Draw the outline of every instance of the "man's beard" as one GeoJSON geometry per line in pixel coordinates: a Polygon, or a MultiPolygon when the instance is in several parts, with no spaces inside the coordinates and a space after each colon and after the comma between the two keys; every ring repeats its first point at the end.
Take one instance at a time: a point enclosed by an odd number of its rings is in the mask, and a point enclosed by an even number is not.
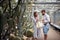
{"type": "Polygon", "coordinates": [[[41,14],[44,15],[46,14],[41,14]]]}

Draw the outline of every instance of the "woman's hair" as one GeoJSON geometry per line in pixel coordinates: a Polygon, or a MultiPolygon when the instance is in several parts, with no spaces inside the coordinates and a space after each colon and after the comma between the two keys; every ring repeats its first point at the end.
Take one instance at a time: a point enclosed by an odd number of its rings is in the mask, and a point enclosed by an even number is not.
{"type": "Polygon", "coordinates": [[[37,12],[34,12],[34,17],[37,17],[37,12]]]}

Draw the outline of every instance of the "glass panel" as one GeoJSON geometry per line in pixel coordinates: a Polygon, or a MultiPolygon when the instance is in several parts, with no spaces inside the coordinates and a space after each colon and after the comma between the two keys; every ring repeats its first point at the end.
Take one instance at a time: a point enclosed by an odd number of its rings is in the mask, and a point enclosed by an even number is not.
{"type": "MultiPolygon", "coordinates": [[[[59,9],[60,9],[60,4],[50,4],[46,3],[48,4],[36,4],[32,5],[32,9],[30,13],[33,13],[29,15],[32,15],[33,17],[33,15],[34,10],[38,10],[40,12],[38,13],[40,17],[42,17],[41,14],[41,10],[45,9],[48,14],[50,15],[52,23],[56,24],[60,26],[59,23],[60,25],[59,19],[60,21],[59,16],[60,18],[59,14],[60,12],[56,11],[59,9]],[[56,16],[56,17],[55,18],[55,16],[56,16]],[[56,21],[56,19],[57,19],[57,20],[56,21]],[[57,23],[57,21],[58,21],[58,22],[57,23]]],[[[39,2],[43,3],[44,2],[57,2],[57,0],[34,0],[34,2],[38,3],[39,2]]]]}
{"type": "Polygon", "coordinates": [[[53,18],[54,22],[53,23],[60,26],[60,10],[58,10],[53,13],[53,18]]]}

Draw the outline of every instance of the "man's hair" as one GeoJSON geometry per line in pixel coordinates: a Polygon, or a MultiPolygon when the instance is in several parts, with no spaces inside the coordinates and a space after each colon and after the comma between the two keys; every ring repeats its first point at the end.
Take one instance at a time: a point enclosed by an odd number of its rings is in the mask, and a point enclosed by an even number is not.
{"type": "Polygon", "coordinates": [[[45,10],[40,11],[43,12],[45,12],[45,10]]]}

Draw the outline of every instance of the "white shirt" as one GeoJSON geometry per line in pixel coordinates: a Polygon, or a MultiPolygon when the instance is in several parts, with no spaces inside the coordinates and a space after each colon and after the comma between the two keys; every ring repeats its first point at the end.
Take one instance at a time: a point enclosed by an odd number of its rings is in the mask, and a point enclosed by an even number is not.
{"type": "Polygon", "coordinates": [[[44,15],[43,16],[44,23],[46,23],[50,22],[50,18],[48,14],[47,13],[44,15]]]}
{"type": "MultiPolygon", "coordinates": [[[[31,17],[33,21],[34,25],[36,25],[36,21],[38,21],[33,17],[31,17]]],[[[39,17],[36,18],[39,20],[39,17]]]]}
{"type": "Polygon", "coordinates": [[[41,37],[41,30],[40,27],[37,26],[41,25],[41,23],[39,23],[39,17],[37,17],[37,19],[35,19],[34,17],[31,17],[33,21],[33,30],[34,30],[34,33],[33,33],[34,38],[40,38],[41,37]],[[38,21],[37,21],[38,20],[38,21]],[[38,22],[38,23],[37,23],[38,22]],[[38,35],[37,35],[38,34],[38,35]]]}

